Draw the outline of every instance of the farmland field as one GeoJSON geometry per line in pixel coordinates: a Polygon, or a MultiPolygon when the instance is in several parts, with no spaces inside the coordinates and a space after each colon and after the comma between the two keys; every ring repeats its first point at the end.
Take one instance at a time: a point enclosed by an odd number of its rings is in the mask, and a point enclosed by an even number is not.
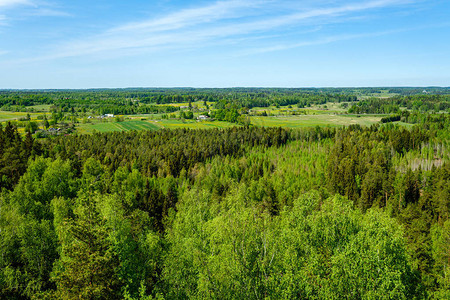
{"type": "MultiPolygon", "coordinates": [[[[161,128],[167,128],[171,129],[178,128],[203,129],[212,128],[226,128],[236,126],[240,126],[235,123],[231,123],[223,121],[206,121],[171,119],[160,119],[161,115],[127,115],[124,122],[102,122],[94,121],[93,123],[77,124],[77,132],[82,133],[105,132],[139,130],[157,130],[161,128]]],[[[348,114],[344,115],[336,114],[331,114],[325,111],[317,113],[302,115],[255,116],[250,116],[251,124],[255,126],[280,127],[294,128],[320,126],[346,126],[354,124],[369,126],[379,122],[384,115],[356,115],[348,114]]],[[[27,116],[27,112],[16,112],[0,111],[0,122],[5,122],[11,120],[16,120],[27,116]]],[[[30,113],[31,119],[36,120],[37,115],[42,115],[42,113],[30,113]]],[[[407,126],[406,123],[401,125],[407,126]]]]}
{"type": "MultiPolygon", "coordinates": [[[[301,127],[330,126],[334,127],[341,126],[346,126],[354,124],[358,124],[364,126],[369,126],[379,122],[382,116],[378,116],[370,115],[366,116],[348,115],[331,115],[319,114],[317,115],[277,116],[257,117],[255,116],[251,117],[251,124],[255,126],[278,127],[297,128],[301,127]]],[[[88,124],[81,124],[77,126],[78,133],[91,133],[95,131],[100,132],[124,131],[137,130],[157,130],[161,128],[173,129],[178,128],[203,129],[210,128],[226,128],[240,125],[223,121],[207,121],[199,122],[195,120],[164,119],[160,120],[141,120],[134,119],[121,122],[111,122],[88,124]]]]}
{"type": "Polygon", "coordinates": [[[113,122],[86,124],[81,124],[77,126],[78,133],[93,133],[95,129],[95,131],[100,132],[105,132],[139,130],[157,130],[161,128],[167,128],[171,129],[180,128],[201,129],[212,128],[225,128],[234,126],[238,125],[230,123],[218,121],[208,122],[209,121],[202,122],[198,122],[194,120],[189,120],[183,121],[176,119],[172,119],[168,120],[149,121],[145,120],[129,120],[121,122],[113,122]]]}
{"type": "Polygon", "coordinates": [[[154,123],[142,121],[134,120],[129,120],[131,121],[115,122],[100,123],[88,124],[80,124],[77,129],[81,133],[93,133],[94,131],[101,132],[111,132],[115,131],[122,132],[120,131],[143,130],[156,130],[161,128],[154,124],[154,123]]]}
{"type": "MultiPolygon", "coordinates": [[[[26,112],[14,112],[4,111],[0,111],[0,122],[5,121],[17,119],[28,116],[26,112]]],[[[30,114],[33,118],[33,114],[31,113],[30,114]]]]}
{"type": "Polygon", "coordinates": [[[29,106],[28,109],[34,109],[34,112],[49,112],[50,110],[51,105],[47,104],[41,104],[39,105],[29,106]]]}
{"type": "Polygon", "coordinates": [[[257,126],[265,126],[272,127],[277,126],[293,128],[301,127],[322,126],[340,126],[356,124],[367,126],[374,124],[380,121],[382,116],[364,116],[358,117],[355,115],[329,115],[321,114],[319,115],[308,115],[286,116],[253,117],[251,117],[251,123],[257,126]]]}
{"type": "Polygon", "coordinates": [[[186,128],[195,129],[218,128],[225,128],[229,127],[238,126],[237,124],[221,121],[205,121],[199,122],[195,120],[185,120],[184,122],[180,120],[174,119],[171,119],[167,120],[160,120],[157,124],[162,127],[167,128],[186,128]]]}

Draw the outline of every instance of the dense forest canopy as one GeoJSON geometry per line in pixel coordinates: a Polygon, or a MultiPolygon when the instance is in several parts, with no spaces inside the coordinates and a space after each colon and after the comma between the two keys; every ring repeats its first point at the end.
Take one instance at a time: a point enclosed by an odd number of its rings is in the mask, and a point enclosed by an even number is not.
{"type": "Polygon", "coordinates": [[[353,103],[354,113],[391,113],[381,123],[370,126],[316,127],[296,129],[244,125],[223,129],[185,129],[56,135],[46,138],[34,138],[29,129],[21,133],[12,122],[0,126],[0,298],[11,299],[277,299],[450,299],[450,117],[448,113],[448,88],[421,88],[391,88],[392,98],[375,98],[378,89],[349,89],[143,89],[64,91],[5,91],[0,94],[2,106],[25,107],[40,104],[89,110],[107,107],[169,107],[175,102],[205,101],[216,106],[211,112],[226,119],[243,116],[242,108],[277,102],[281,105],[295,105],[327,101],[353,103]]]}

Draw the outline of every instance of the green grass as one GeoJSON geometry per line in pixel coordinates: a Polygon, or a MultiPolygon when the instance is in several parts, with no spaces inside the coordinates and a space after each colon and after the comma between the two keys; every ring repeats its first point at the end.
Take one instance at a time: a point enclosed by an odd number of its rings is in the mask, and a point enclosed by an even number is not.
{"type": "MultiPolygon", "coordinates": [[[[411,128],[416,124],[412,124],[398,121],[399,122],[393,122],[393,124],[397,124],[401,126],[403,126],[409,129],[410,128],[411,128]]],[[[387,124],[389,124],[388,122],[387,124]]]]}
{"type": "MultiPolygon", "coordinates": [[[[165,106],[170,106],[179,107],[184,106],[188,107],[189,106],[189,102],[183,102],[179,103],[170,103],[164,104],[166,103],[158,104],[154,104],[152,105],[165,106]]],[[[196,102],[191,102],[191,104],[194,108],[195,106],[198,108],[206,108],[204,105],[204,101],[194,101],[196,102]]],[[[208,106],[210,106],[214,104],[214,102],[207,102],[208,106]]]]}
{"type": "Polygon", "coordinates": [[[239,125],[236,124],[218,121],[208,122],[210,121],[198,122],[195,120],[186,120],[185,122],[175,119],[170,119],[168,120],[149,121],[147,120],[129,120],[121,122],[105,122],[81,124],[77,126],[77,132],[84,134],[89,134],[94,132],[94,130],[98,132],[106,132],[138,130],[157,130],[161,128],[167,128],[171,129],[180,128],[201,129],[212,128],[225,128],[239,125]]]}
{"type": "MultiPolygon", "coordinates": [[[[341,114],[332,112],[339,109],[339,105],[327,104],[333,111],[318,110],[312,108],[306,111],[307,115],[284,115],[261,117],[263,116],[251,116],[251,124],[257,126],[276,127],[299,128],[304,127],[327,126],[337,127],[340,126],[348,126],[354,124],[358,124],[362,126],[369,126],[380,122],[381,118],[386,115],[369,115],[341,114]]],[[[93,120],[94,123],[80,124],[77,127],[77,132],[82,133],[104,132],[139,130],[157,130],[161,128],[175,129],[178,128],[203,129],[212,128],[226,128],[240,125],[232,123],[219,121],[206,121],[198,122],[197,120],[159,119],[161,115],[134,115],[130,116],[123,116],[126,120],[122,122],[101,122],[93,120]]],[[[279,109],[272,107],[270,108],[256,108],[266,110],[272,109],[272,113],[287,109],[283,107],[279,109]]],[[[398,123],[406,127],[410,127],[410,124],[398,123]]]]}
{"type": "MultiPolygon", "coordinates": [[[[28,112],[16,112],[4,111],[0,111],[0,122],[2,122],[10,120],[16,120],[26,117],[28,113],[29,114],[32,120],[34,121],[38,121],[40,122],[42,120],[37,120],[38,115],[39,116],[42,116],[43,114],[42,112],[26,113],[28,112]]],[[[51,118],[51,115],[47,115],[47,118],[51,118]]]]}
{"type": "MultiPolygon", "coordinates": [[[[314,110],[318,110],[322,113],[326,113],[335,112],[343,113],[347,112],[348,108],[342,108],[342,103],[330,102],[327,103],[322,105],[313,106],[310,108],[304,108],[307,109],[314,110]],[[325,107],[326,105],[326,109],[325,107]]],[[[350,107],[352,103],[347,102],[349,107],[350,107]]]]}
{"type": "Polygon", "coordinates": [[[51,105],[49,104],[40,104],[42,105],[37,105],[26,107],[29,109],[33,108],[35,112],[49,112],[50,110],[51,105]]]}
{"type": "MultiPolygon", "coordinates": [[[[125,131],[136,130],[156,130],[162,128],[174,129],[179,128],[201,129],[214,128],[226,128],[240,125],[232,123],[219,121],[205,121],[199,122],[195,120],[187,120],[183,121],[176,119],[166,119],[154,121],[152,120],[138,120],[128,120],[121,122],[102,122],[91,124],[81,124],[77,127],[78,133],[91,133],[95,131],[100,132],[125,131]]],[[[355,115],[335,115],[331,114],[327,115],[321,114],[316,115],[282,116],[255,117],[251,117],[251,123],[256,126],[279,127],[298,128],[303,127],[326,126],[341,126],[355,124],[367,126],[380,122],[381,116],[364,116],[358,117],[355,115]]]]}
{"type": "Polygon", "coordinates": [[[373,97],[380,98],[388,98],[393,97],[399,95],[398,93],[390,93],[389,90],[381,90],[381,92],[379,93],[371,93],[367,95],[363,95],[359,98],[364,99],[365,99],[373,97]]]}
{"type": "MultiPolygon", "coordinates": [[[[14,112],[4,111],[0,111],[0,122],[5,121],[17,119],[22,118],[27,116],[27,112],[14,112]]],[[[30,115],[32,118],[37,116],[39,114],[30,113],[30,115]]]]}
{"type": "Polygon", "coordinates": [[[256,113],[262,113],[264,110],[268,114],[276,116],[291,115],[291,112],[303,112],[307,114],[326,114],[328,115],[334,113],[343,113],[347,112],[348,108],[341,108],[342,103],[327,102],[327,104],[319,105],[313,105],[309,107],[299,108],[295,105],[291,105],[291,109],[289,106],[281,106],[278,108],[274,106],[264,107],[255,107],[251,109],[251,112],[256,113]]]}
{"type": "Polygon", "coordinates": [[[90,124],[89,123],[85,124],[80,124],[77,128],[78,133],[93,133],[94,131],[101,132],[111,132],[116,131],[123,132],[121,131],[142,130],[158,130],[160,127],[156,125],[152,122],[133,120],[118,122],[105,122],[90,124]]]}
{"type": "Polygon", "coordinates": [[[132,116],[123,116],[127,119],[122,122],[99,122],[93,119],[92,123],[81,124],[77,125],[77,132],[83,134],[89,134],[94,132],[94,130],[98,132],[105,132],[139,130],[157,130],[161,128],[166,128],[170,129],[181,128],[201,129],[212,128],[225,128],[239,125],[236,124],[218,121],[205,121],[199,122],[196,120],[185,120],[184,122],[178,119],[167,119],[153,120],[147,115],[134,115],[132,116]]]}
{"type": "Polygon", "coordinates": [[[310,115],[265,117],[251,117],[251,123],[257,126],[267,126],[269,127],[276,126],[294,128],[320,126],[340,126],[356,124],[367,126],[380,122],[381,116],[364,116],[358,117],[354,115],[332,115],[319,114],[317,115],[310,115]]]}
{"type": "Polygon", "coordinates": [[[159,120],[157,124],[165,128],[188,128],[195,129],[218,128],[225,128],[229,127],[238,126],[237,124],[227,122],[217,121],[203,121],[199,122],[195,120],[185,120],[183,123],[181,120],[173,119],[170,119],[166,120],[159,120]]]}
{"type": "MultiPolygon", "coordinates": [[[[279,127],[296,128],[322,126],[346,126],[354,124],[358,124],[364,126],[369,126],[379,122],[384,115],[366,115],[344,114],[332,113],[336,110],[339,111],[338,104],[327,104],[331,110],[320,110],[316,107],[305,109],[300,109],[308,113],[305,115],[295,115],[283,114],[265,117],[259,116],[251,116],[251,124],[256,126],[279,127]]],[[[81,124],[77,124],[77,132],[83,134],[90,134],[95,131],[100,132],[120,132],[134,130],[157,130],[161,128],[173,129],[178,128],[203,129],[212,128],[226,128],[240,125],[232,123],[219,121],[205,121],[199,122],[196,120],[161,119],[162,115],[137,115],[123,116],[126,120],[122,122],[115,122],[112,120],[107,120],[110,122],[102,122],[96,119],[91,120],[92,123],[81,124]]],[[[0,121],[4,125],[6,121],[27,117],[27,112],[16,112],[0,111],[0,121]]],[[[253,110],[266,110],[272,114],[281,113],[291,110],[287,107],[282,107],[277,109],[275,106],[268,108],[256,108],[253,110]]],[[[40,124],[41,120],[37,120],[37,116],[42,116],[42,113],[30,113],[32,120],[40,124]]],[[[414,125],[400,122],[395,123],[408,128],[414,125]]],[[[41,109],[46,109],[44,104],[41,109]]]]}

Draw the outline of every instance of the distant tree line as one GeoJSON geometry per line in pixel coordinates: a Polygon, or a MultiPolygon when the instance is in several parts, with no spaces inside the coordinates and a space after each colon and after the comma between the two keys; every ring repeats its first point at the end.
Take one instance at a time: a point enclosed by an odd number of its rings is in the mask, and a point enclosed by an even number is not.
{"type": "Polygon", "coordinates": [[[420,94],[422,95],[400,96],[396,96],[384,99],[385,98],[371,98],[360,101],[350,107],[348,111],[350,113],[354,113],[361,114],[365,113],[374,114],[400,114],[400,107],[403,107],[414,112],[437,112],[441,111],[448,112],[450,108],[450,95],[428,94],[420,94]]]}

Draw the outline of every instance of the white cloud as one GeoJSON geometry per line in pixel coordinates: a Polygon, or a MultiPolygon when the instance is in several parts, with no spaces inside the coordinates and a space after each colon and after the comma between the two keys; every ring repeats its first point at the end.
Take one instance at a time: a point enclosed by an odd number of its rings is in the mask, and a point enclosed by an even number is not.
{"type": "Polygon", "coordinates": [[[28,0],[0,0],[0,8],[3,7],[10,7],[18,5],[31,5],[31,2],[28,0]]]}
{"type": "MultiPolygon", "coordinates": [[[[54,4],[48,2],[32,0],[0,0],[0,11],[7,11],[8,20],[21,19],[29,17],[55,17],[68,16],[71,14],[64,12],[57,9],[54,4]]],[[[6,20],[6,16],[3,14],[3,20],[6,20]]]]}
{"type": "MultiPolygon", "coordinates": [[[[201,7],[184,9],[168,15],[139,22],[134,22],[115,27],[95,36],[88,36],[82,39],[74,40],[57,45],[52,45],[53,50],[50,54],[36,59],[46,60],[60,58],[93,55],[115,55],[172,49],[188,49],[216,44],[221,41],[226,40],[233,44],[233,39],[238,41],[245,37],[262,38],[274,35],[273,31],[289,27],[308,26],[317,27],[341,18],[351,18],[356,13],[387,7],[406,4],[412,2],[404,0],[376,0],[339,5],[330,7],[329,2],[326,8],[320,5],[301,9],[298,3],[290,3],[290,10],[286,9],[272,13],[266,11],[278,2],[261,0],[245,1],[229,0],[231,1],[220,1],[201,7]]],[[[290,48],[325,43],[330,43],[338,40],[362,37],[362,35],[354,35],[348,36],[344,34],[338,37],[331,37],[313,41],[294,43],[290,45],[283,45],[262,47],[262,52],[277,51],[290,48]]],[[[303,28],[304,32],[311,28],[303,28]]],[[[249,52],[255,51],[249,48],[249,52]]]]}
{"type": "Polygon", "coordinates": [[[321,45],[342,41],[356,39],[372,37],[390,34],[394,33],[399,31],[385,31],[383,32],[377,32],[358,34],[347,34],[341,35],[329,36],[314,40],[305,41],[289,44],[282,44],[274,45],[269,47],[261,48],[249,49],[241,52],[236,56],[245,56],[266,53],[270,52],[287,50],[297,48],[310,46],[321,45]]]}
{"type": "Polygon", "coordinates": [[[238,24],[228,28],[233,32],[239,31],[240,33],[260,31],[275,29],[277,28],[311,20],[335,17],[346,15],[351,13],[389,6],[403,4],[407,3],[407,1],[397,0],[382,0],[378,1],[374,1],[363,3],[354,4],[335,7],[312,9],[300,12],[269,18],[253,22],[238,24]]]}
{"type": "MultiPolygon", "coordinates": [[[[2,26],[6,26],[7,24],[7,19],[5,15],[0,15],[0,27],[2,26]]],[[[1,30],[0,32],[1,34],[1,30]]]]}
{"type": "Polygon", "coordinates": [[[66,12],[50,8],[43,7],[39,7],[35,9],[29,12],[25,14],[29,16],[50,17],[65,17],[70,16],[72,15],[66,12]]]}
{"type": "Polygon", "coordinates": [[[130,31],[137,31],[154,32],[172,30],[188,27],[199,24],[210,23],[215,21],[233,18],[234,19],[241,17],[246,14],[248,14],[248,11],[239,13],[239,10],[253,8],[257,8],[268,1],[235,1],[220,1],[204,7],[185,9],[157,19],[130,23],[110,30],[110,33],[130,31]]]}

